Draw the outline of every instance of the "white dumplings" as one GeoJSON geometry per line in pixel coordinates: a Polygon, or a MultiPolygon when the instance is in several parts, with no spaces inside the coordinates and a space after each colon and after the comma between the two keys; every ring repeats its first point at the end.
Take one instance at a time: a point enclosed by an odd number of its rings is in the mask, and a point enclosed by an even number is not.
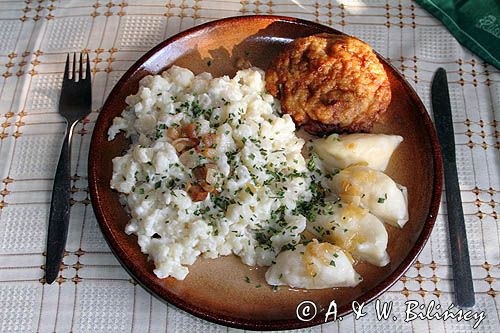
{"type": "Polygon", "coordinates": [[[389,263],[389,257],[386,251],[388,240],[388,234],[383,224],[378,218],[371,214],[367,210],[353,204],[340,201],[327,203],[315,211],[315,218],[308,223],[307,229],[320,239],[330,242],[353,254],[357,258],[368,262],[377,266],[383,267],[389,263]]]}
{"type": "Polygon", "coordinates": [[[269,266],[283,247],[293,246],[300,241],[300,233],[306,228],[306,217],[293,211],[299,202],[309,202],[312,196],[310,187],[311,177],[301,152],[305,141],[295,134],[295,125],[289,114],[280,115],[273,97],[265,92],[264,72],[256,68],[239,71],[233,79],[227,76],[213,78],[207,73],[195,75],[188,69],[172,66],[161,75],[142,78],[137,94],[126,97],[127,107],[108,130],[110,140],[122,129],[131,140],[131,148],[123,155],[113,159],[113,174],[111,187],[123,194],[122,200],[132,215],[125,232],[137,235],[139,247],[154,263],[156,276],[160,278],[172,277],[183,280],[198,257],[215,258],[233,253],[241,258],[245,265],[269,266]]]}
{"type": "Polygon", "coordinates": [[[390,177],[379,171],[374,170],[364,166],[351,166],[341,171],[332,178],[332,187],[343,201],[356,204],[370,210],[370,212],[387,223],[396,226],[402,227],[408,220],[408,208],[405,188],[395,183],[390,177]]]}
{"type": "Polygon", "coordinates": [[[331,169],[336,168],[342,169],[354,164],[361,163],[366,163],[369,168],[381,171],[385,170],[394,151],[403,140],[402,136],[394,135],[357,133],[341,136],[334,134],[322,139],[318,139],[313,141],[314,150],[324,162],[327,167],[331,169]]]}
{"type": "Polygon", "coordinates": [[[319,243],[316,239],[305,246],[301,244],[296,246],[295,250],[289,250],[281,252],[277,257],[274,263],[265,274],[267,283],[271,285],[287,285],[294,288],[298,288],[317,289],[339,287],[355,287],[361,280],[361,276],[354,270],[351,259],[338,247],[328,243],[319,243]]]}

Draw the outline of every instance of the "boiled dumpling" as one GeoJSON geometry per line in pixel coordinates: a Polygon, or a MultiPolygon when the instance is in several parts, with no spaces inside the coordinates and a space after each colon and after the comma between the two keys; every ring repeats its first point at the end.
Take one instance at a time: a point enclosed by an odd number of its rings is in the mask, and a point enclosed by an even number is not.
{"type": "Polygon", "coordinates": [[[383,171],[385,170],[394,151],[403,140],[401,136],[396,135],[374,134],[357,133],[339,136],[338,134],[333,134],[325,138],[313,140],[314,150],[324,162],[329,169],[338,168],[343,169],[353,164],[364,163],[369,167],[375,170],[383,171]]]}
{"type": "Polygon", "coordinates": [[[338,287],[354,287],[361,281],[361,277],[354,269],[350,257],[340,248],[329,243],[320,243],[316,240],[314,240],[306,245],[300,244],[293,250],[282,251],[277,257],[274,264],[269,268],[265,275],[267,283],[271,285],[287,285],[293,288],[320,289],[338,287]]]}
{"type": "Polygon", "coordinates": [[[370,212],[385,222],[392,225],[402,227],[408,220],[408,210],[406,194],[406,188],[397,184],[388,176],[383,173],[364,166],[358,166],[354,165],[341,171],[332,178],[332,186],[343,201],[355,204],[370,210],[370,212]]]}
{"type": "Polygon", "coordinates": [[[355,257],[381,267],[386,266],[389,262],[389,257],[386,251],[388,240],[388,234],[383,224],[378,218],[371,214],[367,210],[353,204],[339,201],[337,202],[329,202],[315,210],[315,217],[308,222],[307,229],[317,237],[321,239],[332,243],[351,253],[355,257]]]}

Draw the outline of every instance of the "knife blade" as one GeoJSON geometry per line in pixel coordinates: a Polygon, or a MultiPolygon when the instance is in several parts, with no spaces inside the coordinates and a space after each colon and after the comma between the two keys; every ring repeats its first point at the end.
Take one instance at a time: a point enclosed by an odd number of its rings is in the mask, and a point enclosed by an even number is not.
{"type": "Polygon", "coordinates": [[[451,105],[449,95],[448,84],[446,72],[443,68],[439,68],[435,74],[432,84],[431,92],[432,96],[432,105],[435,125],[440,144],[441,151],[443,159],[443,167],[445,182],[445,188],[447,204],[447,214],[454,286],[456,305],[460,307],[471,307],[475,304],[475,300],[466,232],[456,161],[455,145],[451,105]]]}

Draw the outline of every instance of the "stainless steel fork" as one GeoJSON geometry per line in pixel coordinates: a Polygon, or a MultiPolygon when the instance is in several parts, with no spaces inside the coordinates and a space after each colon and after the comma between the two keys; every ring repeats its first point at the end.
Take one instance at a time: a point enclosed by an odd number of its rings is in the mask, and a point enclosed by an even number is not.
{"type": "Polygon", "coordinates": [[[86,65],[85,78],[83,75],[83,57],[81,53],[80,56],[78,76],[76,70],[76,54],[73,55],[73,60],[72,71],[70,74],[70,58],[68,53],[66,62],[59,104],[59,112],[65,119],[67,123],[66,132],[54,180],[51,204],[47,239],[46,268],[45,276],[46,282],[50,284],[57,278],[65,248],[69,222],[71,187],[71,151],[72,133],[75,126],[78,122],[90,113],[91,109],[91,77],[89,57],[87,53],[86,60],[86,65]]]}

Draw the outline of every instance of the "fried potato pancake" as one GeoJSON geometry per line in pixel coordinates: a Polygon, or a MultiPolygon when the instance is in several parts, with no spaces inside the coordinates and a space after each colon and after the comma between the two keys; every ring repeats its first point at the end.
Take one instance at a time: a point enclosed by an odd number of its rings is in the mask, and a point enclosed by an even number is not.
{"type": "Polygon", "coordinates": [[[266,88],[274,96],[280,100],[282,112],[290,114],[296,123],[312,134],[323,135],[335,132],[362,132],[369,131],[373,124],[388,107],[391,99],[391,88],[387,75],[377,56],[369,45],[353,37],[329,34],[318,34],[311,36],[297,39],[286,47],[273,61],[266,73],[266,88]]]}

